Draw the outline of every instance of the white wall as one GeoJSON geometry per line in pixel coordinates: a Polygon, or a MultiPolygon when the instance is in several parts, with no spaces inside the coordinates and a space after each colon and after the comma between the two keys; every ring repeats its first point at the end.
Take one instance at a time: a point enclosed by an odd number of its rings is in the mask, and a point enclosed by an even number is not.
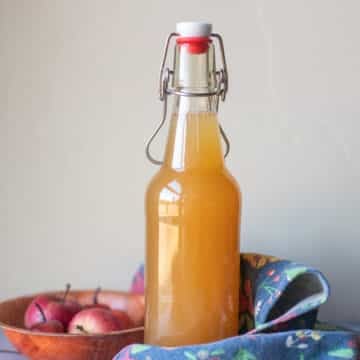
{"type": "Polygon", "coordinates": [[[158,71],[164,39],[178,20],[203,19],[212,21],[225,38],[231,86],[227,102],[221,106],[221,119],[233,142],[229,165],[241,184],[244,194],[242,249],[274,254],[311,264],[323,270],[332,283],[333,293],[330,302],[322,309],[322,317],[327,319],[360,320],[358,275],[360,198],[359,187],[360,43],[359,2],[355,0],[318,0],[312,1],[260,0],[142,1],[120,0],[93,1],[77,0],[0,0],[0,298],[62,286],[69,280],[76,287],[94,287],[127,288],[131,273],[143,257],[144,240],[143,193],[148,179],[155,170],[146,160],[143,152],[144,144],[160,117],[161,106],[157,98],[158,71]]]}

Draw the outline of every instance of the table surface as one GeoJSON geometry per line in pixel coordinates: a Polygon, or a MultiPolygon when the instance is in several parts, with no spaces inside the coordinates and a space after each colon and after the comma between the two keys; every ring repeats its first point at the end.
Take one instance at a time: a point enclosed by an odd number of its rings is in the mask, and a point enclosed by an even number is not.
{"type": "MultiPolygon", "coordinates": [[[[0,360],[26,360],[26,358],[25,357],[18,354],[10,354],[2,353],[4,354],[0,354],[0,360]]],[[[14,350],[14,349],[8,341],[0,330],[0,349],[3,350],[14,350]]],[[[345,330],[346,329],[360,333],[360,324],[346,323],[340,323],[336,325],[342,326],[345,330]]]]}

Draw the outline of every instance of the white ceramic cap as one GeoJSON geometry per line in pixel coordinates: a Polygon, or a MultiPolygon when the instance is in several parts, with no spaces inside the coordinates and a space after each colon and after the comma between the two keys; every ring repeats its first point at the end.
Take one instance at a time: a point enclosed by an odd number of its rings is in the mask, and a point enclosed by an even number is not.
{"type": "Polygon", "coordinates": [[[180,36],[187,37],[207,37],[211,35],[212,31],[212,24],[204,22],[181,22],[176,24],[176,32],[180,34],[180,36]]]}

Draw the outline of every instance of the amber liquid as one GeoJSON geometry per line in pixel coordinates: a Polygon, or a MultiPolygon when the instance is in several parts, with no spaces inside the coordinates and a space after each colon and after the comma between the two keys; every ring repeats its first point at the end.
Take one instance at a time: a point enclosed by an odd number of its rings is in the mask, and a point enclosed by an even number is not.
{"type": "Polygon", "coordinates": [[[145,343],[167,346],[176,346],[209,342],[236,335],[238,331],[239,273],[239,229],[241,197],[237,183],[225,167],[221,148],[218,122],[215,112],[200,112],[199,113],[175,114],[171,123],[164,164],[148,186],[146,197],[147,236],[146,265],[146,310],[145,343]]]}

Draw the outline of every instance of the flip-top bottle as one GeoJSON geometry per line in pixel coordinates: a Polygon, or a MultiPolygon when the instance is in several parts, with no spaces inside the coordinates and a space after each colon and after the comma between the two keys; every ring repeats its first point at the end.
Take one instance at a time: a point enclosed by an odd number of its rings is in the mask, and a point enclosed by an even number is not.
{"type": "Polygon", "coordinates": [[[211,25],[206,23],[178,23],[177,32],[171,34],[167,40],[160,78],[160,97],[164,104],[163,119],[148,144],[146,150],[148,158],[161,167],[148,186],[146,194],[146,292],[145,343],[167,346],[174,346],[209,342],[236,335],[238,331],[239,287],[239,234],[241,203],[241,195],[237,183],[225,166],[224,158],[229,150],[229,142],[219,123],[217,114],[219,101],[226,98],[228,79],[222,36],[211,33],[211,25]],[[169,132],[163,161],[158,161],[151,154],[149,146],[167,118],[167,112],[170,116],[169,132]],[[167,68],[169,49],[174,39],[175,49],[171,68],[167,68]],[[215,63],[216,51],[222,66],[217,70],[215,63]],[[226,145],[223,152],[221,138],[226,145]]]}

